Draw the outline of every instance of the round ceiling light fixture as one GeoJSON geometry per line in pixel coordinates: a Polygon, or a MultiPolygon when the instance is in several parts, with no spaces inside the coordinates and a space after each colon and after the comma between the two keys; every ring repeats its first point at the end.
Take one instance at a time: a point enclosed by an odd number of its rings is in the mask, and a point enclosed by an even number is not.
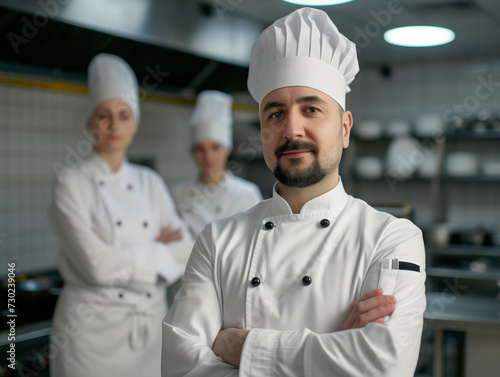
{"type": "Polygon", "coordinates": [[[354,0],[282,0],[284,1],[293,4],[308,6],[325,6],[341,4],[346,3],[353,1],[354,0]]]}
{"type": "Polygon", "coordinates": [[[455,33],[451,30],[443,27],[431,26],[406,26],[388,30],[384,34],[385,41],[394,45],[408,47],[429,47],[443,45],[449,43],[455,39],[455,33]]]}

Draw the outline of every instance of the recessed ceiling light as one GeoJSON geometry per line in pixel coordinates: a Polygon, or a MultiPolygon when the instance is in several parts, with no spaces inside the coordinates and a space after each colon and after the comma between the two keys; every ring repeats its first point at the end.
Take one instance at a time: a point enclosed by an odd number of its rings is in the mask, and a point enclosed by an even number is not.
{"type": "Polygon", "coordinates": [[[354,0],[282,0],[289,3],[307,6],[325,6],[341,4],[353,1],[354,0]]]}
{"type": "Polygon", "coordinates": [[[404,27],[401,27],[389,30],[384,33],[384,40],[394,45],[409,47],[426,47],[437,46],[449,43],[455,39],[455,33],[451,30],[446,28],[433,26],[408,26],[404,27]]]}

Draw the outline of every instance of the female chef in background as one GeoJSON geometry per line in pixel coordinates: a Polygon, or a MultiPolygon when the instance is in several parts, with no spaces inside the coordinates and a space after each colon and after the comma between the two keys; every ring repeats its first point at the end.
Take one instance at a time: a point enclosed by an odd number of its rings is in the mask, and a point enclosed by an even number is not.
{"type": "Polygon", "coordinates": [[[88,82],[91,105],[87,127],[96,139],[95,151],[77,167],[64,172],[55,180],[49,212],[50,223],[60,243],[58,268],[64,280],[64,286],[56,307],[51,338],[50,359],[51,377],[103,376],[160,376],[161,322],[167,310],[166,287],[176,281],[183,273],[193,243],[188,231],[176,214],[174,203],[161,177],[150,169],[127,162],[126,151],[138,129],[139,117],[138,84],[134,73],[124,60],[114,55],[99,54],[91,61],[88,72],[88,82]]]}
{"type": "Polygon", "coordinates": [[[257,185],[234,175],[229,171],[225,169],[227,160],[232,150],[232,105],[233,99],[231,95],[213,90],[202,91],[198,96],[194,111],[190,122],[192,130],[192,152],[199,169],[199,178],[178,185],[173,190],[173,196],[176,202],[179,212],[185,221],[194,237],[212,220],[224,218],[249,209],[262,200],[262,195],[257,185]]]}

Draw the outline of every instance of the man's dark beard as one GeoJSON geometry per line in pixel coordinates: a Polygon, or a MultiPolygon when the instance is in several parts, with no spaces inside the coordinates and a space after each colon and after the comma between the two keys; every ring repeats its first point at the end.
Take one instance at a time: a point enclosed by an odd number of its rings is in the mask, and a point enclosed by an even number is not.
{"type": "MultiPolygon", "coordinates": [[[[286,143],[275,149],[275,154],[278,160],[277,166],[274,170],[274,175],[279,182],[288,187],[304,188],[315,184],[321,181],[326,176],[328,172],[321,167],[317,159],[318,148],[314,143],[306,142],[295,142],[287,141],[286,143]],[[292,150],[308,150],[313,152],[316,158],[308,168],[294,176],[290,171],[284,169],[280,166],[279,159],[283,152],[289,151],[292,150]]],[[[301,158],[293,158],[289,160],[292,165],[300,163],[301,158]]]]}

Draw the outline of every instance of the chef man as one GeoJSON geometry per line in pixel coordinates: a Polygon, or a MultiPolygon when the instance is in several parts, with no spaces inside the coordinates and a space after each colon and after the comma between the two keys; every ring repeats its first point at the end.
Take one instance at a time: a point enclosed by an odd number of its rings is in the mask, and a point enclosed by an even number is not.
{"type": "Polygon", "coordinates": [[[174,203],[161,177],[150,169],[129,163],[126,157],[126,151],[137,131],[140,118],[137,79],[126,62],[117,56],[108,54],[98,54],[91,62],[88,69],[89,105],[88,129],[95,137],[95,151],[77,167],[60,173],[54,182],[49,215],[50,224],[59,241],[58,268],[64,280],[64,286],[56,306],[50,345],[50,374],[55,377],[109,376],[113,377],[160,376],[161,321],[167,311],[166,286],[178,280],[183,273],[193,242],[188,230],[176,214],[174,203]]]}
{"type": "Polygon", "coordinates": [[[277,21],[263,32],[254,45],[251,57],[248,82],[249,91],[260,106],[260,117],[265,160],[277,179],[272,198],[262,202],[245,213],[212,223],[204,229],[196,242],[183,279],[183,286],[163,324],[162,376],[398,376],[413,376],[418,356],[425,304],[424,247],[420,230],[410,222],[376,210],[345,192],[338,171],[342,150],[348,146],[353,115],[345,108],[345,95],[358,70],[355,45],[342,35],[324,12],[316,9],[302,8],[277,21]]]}
{"type": "Polygon", "coordinates": [[[234,175],[230,171],[225,169],[227,161],[232,149],[232,107],[233,99],[231,95],[216,90],[207,90],[200,93],[197,97],[195,108],[190,121],[192,153],[199,168],[199,176],[195,179],[180,184],[173,189],[173,196],[182,217],[189,228],[193,237],[197,236],[210,221],[227,217],[250,208],[262,200],[262,195],[257,185],[234,175]]]}

